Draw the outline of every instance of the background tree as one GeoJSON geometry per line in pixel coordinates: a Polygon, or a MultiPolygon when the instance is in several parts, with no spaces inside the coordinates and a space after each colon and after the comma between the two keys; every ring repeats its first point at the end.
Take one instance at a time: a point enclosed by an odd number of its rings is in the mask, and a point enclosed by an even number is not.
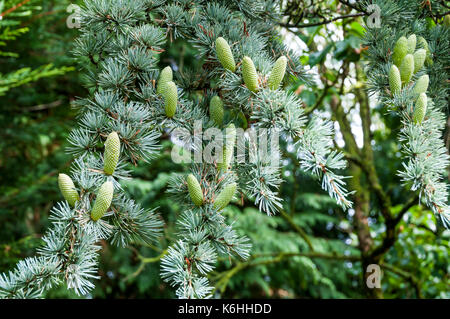
{"type": "MultiPolygon", "coordinates": [[[[338,134],[334,143],[344,151],[351,164],[347,175],[355,175],[350,184],[350,190],[358,190],[354,199],[355,209],[344,212],[323,192],[311,176],[303,172],[298,166],[293,149],[287,147],[281,173],[286,182],[280,185],[280,197],[284,199],[283,208],[276,216],[268,217],[258,212],[249,201],[228,206],[223,212],[227,223],[234,221],[233,227],[239,234],[248,236],[253,245],[251,258],[246,261],[219,259],[216,270],[208,276],[217,296],[230,297],[303,297],[307,298],[381,296],[380,291],[366,290],[362,258],[368,260],[364,252],[382,246],[387,228],[381,213],[382,204],[368,175],[357,158],[372,151],[373,160],[366,160],[368,167],[374,167],[380,186],[390,203],[389,208],[393,214],[403,214],[395,228],[395,239],[380,259],[383,269],[382,290],[384,297],[439,297],[448,298],[447,287],[448,232],[438,225],[432,213],[418,203],[417,197],[412,196],[410,201],[404,201],[412,194],[402,186],[396,173],[401,167],[401,155],[398,140],[401,125],[397,115],[386,111],[384,107],[366,93],[366,78],[361,57],[364,52],[362,20],[359,16],[352,16],[325,23],[320,23],[340,16],[365,14],[359,5],[347,5],[342,1],[317,2],[322,7],[310,8],[308,3],[300,2],[301,8],[311,15],[299,17],[302,24],[319,23],[315,26],[289,26],[284,39],[298,52],[302,52],[301,63],[312,69],[309,73],[315,75],[315,85],[298,80],[290,89],[302,98],[306,115],[315,114],[335,121],[338,134]],[[318,9],[329,8],[326,15],[318,9]],[[316,17],[313,10],[319,10],[316,17]]],[[[158,263],[173,237],[177,215],[184,209],[165,195],[173,172],[185,172],[187,168],[170,161],[171,143],[167,140],[162,142],[161,154],[150,164],[141,165],[133,171],[136,178],[124,183],[129,194],[146,208],[159,207],[167,224],[165,236],[158,245],[134,245],[125,250],[106,245],[101,255],[100,273],[101,277],[91,295],[101,297],[174,297],[172,289],[160,279],[158,263]]],[[[176,39],[160,57],[160,70],[169,63],[182,69],[198,69],[197,49],[181,39],[176,39]]],[[[431,20],[441,24],[443,9],[433,3],[431,20]]],[[[47,296],[66,296],[66,289],[50,291],[47,296]]],[[[280,24],[292,23],[297,18],[292,14],[281,19],[280,24]]],[[[55,177],[51,193],[58,200],[55,177]]],[[[8,225],[18,225],[16,218],[8,225]]],[[[418,11],[416,7],[411,6],[408,10],[418,11]]],[[[12,261],[4,270],[12,268],[12,261]]],[[[21,256],[11,253],[15,259],[21,256]]]]}
{"type": "Polygon", "coordinates": [[[0,32],[2,36],[2,51],[10,52],[2,55],[0,63],[1,111],[0,115],[1,135],[0,147],[2,156],[0,167],[0,221],[5,227],[0,236],[0,263],[3,269],[10,268],[20,259],[30,254],[40,243],[37,237],[47,226],[47,214],[52,201],[58,199],[60,195],[55,186],[57,173],[69,164],[69,157],[63,151],[64,141],[68,134],[74,114],[68,106],[71,99],[82,92],[72,59],[68,54],[68,46],[77,32],[66,27],[68,1],[1,1],[1,10],[0,32]]]}

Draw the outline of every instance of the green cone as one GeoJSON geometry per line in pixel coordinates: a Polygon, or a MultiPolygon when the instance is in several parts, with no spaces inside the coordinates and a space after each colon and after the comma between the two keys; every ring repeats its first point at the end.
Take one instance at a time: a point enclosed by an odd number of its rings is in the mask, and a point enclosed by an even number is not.
{"type": "Polygon", "coordinates": [[[227,185],[226,185],[222,191],[216,198],[213,205],[214,209],[221,210],[227,206],[233,197],[237,187],[237,183],[232,183],[227,185]]]}
{"type": "Polygon", "coordinates": [[[167,66],[161,71],[158,82],[157,87],[157,93],[159,94],[163,94],[165,91],[165,85],[169,82],[173,80],[173,75],[172,70],[170,66],[167,66]]]}
{"type": "Polygon", "coordinates": [[[446,28],[450,28],[450,14],[449,14],[445,16],[444,19],[443,24],[446,28]]]}
{"type": "Polygon", "coordinates": [[[79,199],[79,196],[77,191],[72,180],[68,175],[64,174],[59,174],[58,179],[58,184],[61,192],[63,196],[69,204],[72,208],[79,199]]]}
{"type": "Polygon", "coordinates": [[[413,115],[413,119],[414,123],[419,124],[421,124],[424,120],[427,108],[427,97],[425,93],[421,93],[418,98],[416,102],[413,115]]]}
{"type": "Polygon", "coordinates": [[[401,91],[401,81],[400,72],[396,65],[392,65],[389,74],[389,80],[390,90],[392,95],[401,91]]]}
{"type": "Polygon", "coordinates": [[[417,42],[417,38],[415,34],[413,34],[409,36],[407,40],[408,42],[408,54],[413,54],[415,51],[417,42]]]}
{"type": "Polygon", "coordinates": [[[268,87],[273,90],[277,89],[282,81],[284,77],[286,69],[287,63],[287,58],[284,56],[280,56],[282,57],[278,58],[274,65],[268,80],[268,87]]]}
{"type": "Polygon", "coordinates": [[[234,146],[234,145],[236,141],[236,129],[234,124],[232,123],[231,123],[227,126],[226,131],[226,145],[229,146],[234,146]]]}
{"type": "Polygon", "coordinates": [[[399,68],[401,77],[402,83],[405,84],[409,83],[414,71],[414,58],[412,54],[407,54],[403,60],[399,68]]]}
{"type": "Polygon", "coordinates": [[[424,49],[420,49],[416,51],[413,56],[414,58],[414,73],[416,73],[423,67],[426,57],[426,50],[424,49]]]}
{"type": "Polygon", "coordinates": [[[242,71],[244,82],[248,89],[253,92],[257,92],[258,90],[258,77],[256,69],[253,62],[250,57],[246,56],[245,56],[242,61],[242,71]]]}
{"type": "Polygon", "coordinates": [[[227,171],[234,153],[234,148],[228,148],[226,145],[225,147],[224,145],[223,150],[222,162],[217,163],[218,169],[218,170],[227,171]]]}
{"type": "Polygon", "coordinates": [[[413,89],[413,94],[418,97],[421,93],[426,93],[429,83],[429,77],[426,73],[425,75],[423,75],[417,80],[413,89]]]}
{"type": "Polygon", "coordinates": [[[95,202],[91,211],[91,216],[92,220],[96,221],[102,217],[106,213],[110,206],[112,201],[114,190],[113,183],[110,181],[106,181],[100,188],[97,195],[95,202]]]}
{"type": "Polygon", "coordinates": [[[394,47],[393,54],[392,58],[394,63],[397,67],[399,67],[402,61],[408,52],[408,41],[405,36],[401,36],[397,41],[394,47]]]}
{"type": "Polygon", "coordinates": [[[233,55],[230,47],[228,43],[223,37],[218,37],[215,42],[216,46],[216,50],[217,56],[221,64],[224,68],[229,70],[233,72],[236,70],[236,67],[233,55]]]}
{"type": "Polygon", "coordinates": [[[224,116],[224,112],[223,101],[217,96],[215,96],[211,99],[210,104],[210,110],[209,108],[210,117],[218,127],[222,126],[224,116]]]}
{"type": "Polygon", "coordinates": [[[223,158],[222,163],[218,163],[218,169],[224,171],[228,170],[228,168],[230,164],[233,157],[234,152],[234,148],[236,141],[236,130],[235,126],[232,122],[226,129],[226,138],[225,145],[223,148],[223,158]]]}
{"type": "Polygon", "coordinates": [[[116,132],[111,132],[108,136],[105,143],[104,162],[104,169],[105,174],[112,175],[116,169],[120,154],[120,138],[116,132]]]}
{"type": "Polygon", "coordinates": [[[171,118],[175,115],[177,106],[178,99],[178,95],[177,88],[174,82],[170,81],[166,83],[166,84],[164,96],[165,100],[165,112],[167,117],[171,118]]]}
{"type": "Polygon", "coordinates": [[[418,37],[418,43],[421,48],[425,49],[426,53],[426,56],[425,61],[426,65],[430,66],[434,63],[433,62],[431,58],[431,53],[429,49],[428,43],[427,42],[422,36],[418,37]]]}
{"type": "Polygon", "coordinates": [[[203,203],[203,193],[200,185],[198,181],[193,174],[189,174],[187,177],[187,184],[189,193],[191,198],[193,202],[196,206],[201,206],[203,203]]]}

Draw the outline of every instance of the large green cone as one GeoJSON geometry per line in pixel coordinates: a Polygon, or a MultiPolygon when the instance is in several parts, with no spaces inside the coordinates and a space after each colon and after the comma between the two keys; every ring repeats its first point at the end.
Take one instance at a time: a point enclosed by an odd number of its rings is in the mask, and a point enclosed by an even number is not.
{"type": "Polygon", "coordinates": [[[273,90],[277,89],[282,81],[284,77],[286,70],[287,63],[287,59],[285,56],[281,56],[275,63],[268,80],[268,87],[273,90]]]}
{"type": "Polygon", "coordinates": [[[172,70],[170,66],[167,66],[161,71],[158,82],[157,89],[157,93],[159,94],[163,94],[165,91],[165,87],[167,83],[173,80],[173,74],[172,70]]]}
{"type": "Polygon", "coordinates": [[[113,196],[114,190],[113,183],[110,181],[106,181],[100,188],[97,195],[95,202],[91,211],[91,216],[92,220],[96,221],[100,219],[108,210],[111,204],[113,196]]]}
{"type": "Polygon", "coordinates": [[[164,94],[165,100],[165,112],[167,117],[171,118],[175,115],[177,107],[178,99],[178,95],[177,88],[174,82],[170,81],[171,82],[166,83],[166,90],[164,94]]]}
{"type": "Polygon", "coordinates": [[[187,183],[188,189],[191,199],[196,206],[201,206],[203,203],[203,193],[200,185],[198,181],[193,174],[189,174],[187,177],[187,183]]]}
{"type": "Polygon", "coordinates": [[[408,41],[406,37],[402,36],[397,41],[394,47],[393,52],[393,56],[392,56],[394,64],[398,67],[399,67],[402,61],[408,52],[408,41]]]}
{"type": "Polygon", "coordinates": [[[74,184],[72,180],[68,175],[64,174],[59,174],[58,179],[58,184],[61,192],[64,198],[65,198],[71,207],[75,206],[75,203],[79,200],[79,196],[74,184]]]}
{"type": "Polygon", "coordinates": [[[221,127],[223,123],[224,115],[224,109],[222,100],[218,96],[214,96],[211,100],[210,103],[209,114],[210,112],[210,117],[214,122],[217,126],[221,127]]]}
{"type": "Polygon", "coordinates": [[[401,84],[402,86],[400,72],[396,65],[392,65],[390,71],[389,76],[389,80],[390,90],[392,94],[392,95],[397,93],[401,91],[401,84]]]}
{"type": "Polygon", "coordinates": [[[253,92],[257,92],[258,90],[258,77],[256,69],[253,62],[250,58],[246,56],[246,57],[243,58],[242,63],[242,71],[244,82],[249,90],[253,92]]]}
{"type": "Polygon", "coordinates": [[[230,47],[228,43],[223,37],[220,37],[216,39],[216,50],[217,56],[220,62],[224,68],[229,70],[233,72],[236,70],[236,67],[233,55],[230,47]]]}
{"type": "Polygon", "coordinates": [[[427,109],[427,97],[425,93],[421,93],[418,98],[416,102],[413,115],[413,119],[414,123],[418,124],[422,123],[425,117],[427,109]]]}
{"type": "Polygon", "coordinates": [[[232,183],[230,184],[225,186],[221,193],[215,199],[213,207],[218,210],[221,210],[227,206],[233,197],[235,193],[237,187],[237,183],[232,183]]]}
{"type": "Polygon", "coordinates": [[[117,166],[120,155],[120,139],[116,131],[109,134],[105,143],[104,162],[104,172],[109,175],[113,174],[117,166]]]}

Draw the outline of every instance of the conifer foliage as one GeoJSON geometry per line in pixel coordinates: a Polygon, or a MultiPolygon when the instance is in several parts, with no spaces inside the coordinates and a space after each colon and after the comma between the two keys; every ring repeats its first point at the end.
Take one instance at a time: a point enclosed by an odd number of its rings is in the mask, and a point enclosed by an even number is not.
{"type": "Polygon", "coordinates": [[[80,111],[80,125],[69,135],[70,151],[76,158],[71,175],[80,197],[72,209],[67,202],[58,203],[53,210],[54,225],[45,237],[40,257],[28,259],[18,265],[17,269],[0,277],[0,296],[40,296],[44,290],[65,277],[69,287],[84,295],[94,286],[90,279],[96,278],[98,239],[105,239],[122,246],[134,241],[150,241],[158,235],[162,224],[154,212],[145,211],[125,195],[119,181],[131,177],[126,165],[149,159],[158,149],[158,139],[162,133],[182,129],[190,133],[190,137],[181,141],[185,150],[196,151],[204,149],[210,142],[195,136],[198,122],[204,129],[223,126],[224,144],[213,161],[192,164],[186,174],[175,175],[171,181],[169,191],[184,209],[178,220],[178,238],[161,261],[161,276],[175,288],[179,298],[204,298],[210,296],[213,290],[206,276],[214,267],[219,255],[248,258],[251,246],[248,239],[240,235],[227,223],[221,212],[233,199],[252,200],[263,213],[274,214],[282,207],[282,199],[276,194],[282,181],[279,166],[269,160],[282,157],[278,146],[270,144],[268,156],[261,155],[254,141],[247,138],[239,143],[237,129],[254,128],[259,139],[263,128],[268,140],[279,136],[296,148],[299,163],[304,170],[319,179],[323,188],[345,209],[351,206],[345,186],[345,178],[335,172],[347,166],[342,154],[333,149],[333,125],[313,115],[307,119],[300,98],[284,89],[291,78],[299,78],[308,84],[311,80],[302,67],[299,57],[281,42],[275,23],[277,17],[277,1],[210,1],[86,0],[82,13],[81,34],[75,45],[74,52],[85,72],[86,85],[90,92],[88,97],[77,100],[74,104],[80,111]],[[157,65],[159,54],[178,38],[187,39],[197,50],[197,57],[202,63],[201,69],[178,73],[176,66],[157,65]],[[244,154],[245,160],[237,158],[237,154],[244,154]]]}
{"type": "Polygon", "coordinates": [[[367,28],[366,37],[366,44],[368,48],[368,65],[367,70],[370,92],[378,94],[380,101],[388,111],[393,111],[401,117],[402,125],[399,137],[404,155],[403,169],[398,173],[404,184],[413,191],[418,191],[422,202],[431,209],[446,228],[450,228],[450,208],[448,204],[448,187],[444,180],[444,174],[449,164],[449,157],[442,137],[445,124],[445,111],[448,106],[450,39],[450,29],[442,23],[430,21],[439,5],[423,8],[423,1],[394,1],[385,0],[376,2],[380,9],[381,28],[367,28]]]}

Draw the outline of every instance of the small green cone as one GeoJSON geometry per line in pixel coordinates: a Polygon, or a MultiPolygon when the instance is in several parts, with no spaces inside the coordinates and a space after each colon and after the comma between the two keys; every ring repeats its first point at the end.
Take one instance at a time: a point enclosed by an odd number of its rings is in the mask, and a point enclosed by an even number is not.
{"type": "Polygon", "coordinates": [[[226,146],[224,146],[222,150],[222,158],[221,160],[217,162],[217,167],[218,171],[225,171],[227,170],[226,151],[226,146]]]}
{"type": "Polygon", "coordinates": [[[161,71],[158,82],[157,87],[157,93],[160,94],[164,94],[165,89],[165,85],[169,82],[173,80],[173,74],[172,70],[170,66],[167,66],[161,71]]]}
{"type": "Polygon", "coordinates": [[[450,14],[449,14],[445,16],[444,19],[443,24],[446,28],[450,28],[450,14]]]}
{"type": "Polygon", "coordinates": [[[416,51],[413,56],[414,58],[414,74],[418,72],[423,66],[426,58],[426,50],[424,49],[420,49],[416,51]]]}
{"type": "Polygon", "coordinates": [[[95,202],[91,211],[91,216],[92,220],[96,221],[100,219],[106,213],[110,206],[112,201],[114,191],[114,187],[112,182],[110,181],[106,181],[100,188],[97,195],[95,202]]]}
{"type": "Polygon", "coordinates": [[[428,56],[430,52],[429,49],[427,41],[421,36],[419,36],[417,42],[418,46],[423,49],[427,52],[427,56],[428,56]]]}
{"type": "Polygon", "coordinates": [[[270,75],[268,79],[268,87],[273,90],[277,89],[282,81],[284,77],[286,70],[287,62],[287,58],[284,56],[280,56],[282,57],[278,58],[274,65],[270,75]]]}
{"type": "Polygon", "coordinates": [[[401,91],[401,81],[400,72],[396,65],[392,65],[390,69],[389,76],[389,82],[391,94],[393,95],[401,91]]]}
{"type": "Polygon", "coordinates": [[[166,83],[164,96],[165,100],[165,112],[167,117],[171,118],[175,115],[177,106],[178,99],[178,95],[177,88],[174,82],[170,81],[166,83]]]}
{"type": "Polygon", "coordinates": [[[403,60],[399,68],[401,77],[402,83],[405,84],[409,83],[414,71],[414,58],[412,54],[407,54],[403,60]]]}
{"type": "Polygon", "coordinates": [[[231,160],[233,156],[234,150],[233,148],[229,148],[226,146],[224,146],[223,149],[222,158],[222,162],[217,163],[218,169],[220,171],[227,171],[230,164],[231,160]]]}
{"type": "Polygon", "coordinates": [[[233,55],[230,47],[228,43],[223,37],[218,37],[215,42],[216,46],[216,50],[217,56],[221,64],[224,68],[229,70],[233,72],[236,70],[236,67],[233,55]]]}
{"type": "Polygon", "coordinates": [[[189,193],[191,198],[193,202],[196,206],[201,206],[203,203],[203,193],[200,185],[198,181],[193,174],[189,174],[187,177],[187,184],[189,193]]]}
{"type": "Polygon", "coordinates": [[[414,123],[419,124],[421,124],[424,120],[427,109],[427,97],[425,93],[421,93],[418,98],[416,102],[413,115],[413,119],[414,123]]]}
{"type": "Polygon", "coordinates": [[[232,123],[228,125],[226,129],[226,148],[230,151],[228,152],[227,153],[227,164],[229,165],[230,162],[234,152],[234,147],[236,143],[236,136],[237,132],[234,124],[232,123]]]}
{"type": "Polygon", "coordinates": [[[408,54],[413,54],[415,51],[417,42],[417,38],[415,34],[413,34],[409,36],[407,40],[408,42],[408,54]]]}
{"type": "Polygon", "coordinates": [[[418,43],[419,47],[420,47],[426,51],[426,55],[425,62],[427,66],[431,66],[433,63],[433,61],[431,57],[431,53],[429,49],[428,43],[427,42],[422,36],[418,37],[418,43]]]}
{"type": "Polygon", "coordinates": [[[401,36],[397,41],[394,47],[393,54],[392,58],[394,63],[397,67],[399,67],[402,61],[408,52],[408,41],[405,36],[401,36]]]}
{"type": "Polygon", "coordinates": [[[242,71],[244,82],[248,89],[253,92],[257,92],[258,90],[258,77],[256,69],[253,62],[250,57],[246,56],[245,56],[242,61],[242,71]]]}
{"type": "Polygon", "coordinates": [[[58,184],[61,192],[63,196],[69,204],[70,206],[74,207],[76,202],[79,200],[79,196],[77,191],[72,180],[68,175],[64,174],[59,174],[58,179],[58,184]]]}
{"type": "Polygon", "coordinates": [[[225,145],[223,148],[223,158],[222,163],[218,163],[218,169],[224,171],[228,170],[228,168],[230,164],[234,154],[234,148],[236,141],[236,130],[235,126],[232,122],[226,129],[226,138],[225,145]]]}
{"type": "Polygon", "coordinates": [[[111,132],[108,136],[105,143],[104,162],[104,172],[108,175],[112,175],[116,169],[120,154],[120,138],[116,132],[111,132]]]}
{"type": "Polygon", "coordinates": [[[417,80],[413,89],[413,92],[414,96],[418,97],[421,94],[426,92],[428,88],[429,82],[429,77],[426,73],[425,75],[423,75],[417,80]]]}
{"type": "Polygon", "coordinates": [[[232,183],[227,185],[226,185],[222,191],[216,198],[213,205],[214,209],[219,210],[221,210],[227,206],[233,197],[235,193],[237,187],[237,183],[232,183]]]}
{"type": "Polygon", "coordinates": [[[229,146],[234,146],[236,141],[236,128],[234,124],[232,123],[231,123],[227,126],[226,131],[226,145],[229,146]]]}
{"type": "Polygon", "coordinates": [[[209,108],[210,117],[218,127],[222,126],[224,117],[224,112],[223,101],[217,96],[215,96],[211,99],[210,104],[210,110],[209,108]]]}

